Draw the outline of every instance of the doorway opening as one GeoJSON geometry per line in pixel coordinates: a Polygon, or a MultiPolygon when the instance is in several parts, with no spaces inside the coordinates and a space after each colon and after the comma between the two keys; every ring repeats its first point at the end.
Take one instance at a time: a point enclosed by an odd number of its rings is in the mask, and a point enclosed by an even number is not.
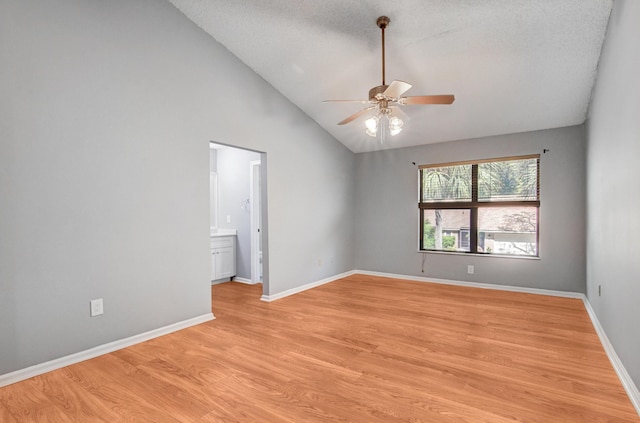
{"type": "MultiPolygon", "coordinates": [[[[231,280],[243,283],[254,284],[262,283],[263,295],[268,295],[268,267],[266,193],[266,153],[242,148],[217,142],[210,142],[210,174],[215,176],[209,178],[212,185],[215,180],[216,187],[210,186],[211,232],[212,248],[218,238],[231,236],[235,244],[234,257],[235,268],[233,276],[218,280],[211,279],[214,284],[231,280]]],[[[213,258],[220,260],[220,254],[213,258]]]]}

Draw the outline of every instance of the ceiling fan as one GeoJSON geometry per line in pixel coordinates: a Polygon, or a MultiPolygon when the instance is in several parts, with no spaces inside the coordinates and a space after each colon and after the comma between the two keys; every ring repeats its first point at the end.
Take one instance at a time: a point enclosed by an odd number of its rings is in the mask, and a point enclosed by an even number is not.
{"type": "Polygon", "coordinates": [[[386,116],[386,123],[392,136],[397,135],[402,129],[407,117],[399,106],[410,105],[451,104],[455,101],[454,95],[401,96],[413,86],[405,81],[395,80],[386,86],[385,77],[385,28],[390,24],[390,18],[381,15],[376,22],[382,33],[382,84],[369,90],[369,100],[328,100],[324,102],[351,102],[368,103],[372,105],[350,116],[338,123],[338,125],[348,124],[361,116],[371,112],[372,116],[365,121],[366,134],[375,138],[380,126],[385,124],[383,116],[386,116]]]}

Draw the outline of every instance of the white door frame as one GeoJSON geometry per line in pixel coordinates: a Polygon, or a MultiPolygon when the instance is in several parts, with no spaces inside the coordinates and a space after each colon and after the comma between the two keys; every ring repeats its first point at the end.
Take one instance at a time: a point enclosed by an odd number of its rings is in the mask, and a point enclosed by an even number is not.
{"type": "Polygon", "coordinates": [[[251,225],[251,284],[262,283],[261,258],[261,210],[260,185],[261,160],[249,162],[250,180],[250,195],[251,225]]]}

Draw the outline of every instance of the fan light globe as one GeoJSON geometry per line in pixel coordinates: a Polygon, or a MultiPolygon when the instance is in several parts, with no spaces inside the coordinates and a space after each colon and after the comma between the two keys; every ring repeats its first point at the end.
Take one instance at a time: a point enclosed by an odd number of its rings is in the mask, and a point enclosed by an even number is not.
{"type": "Polygon", "coordinates": [[[404,123],[399,117],[395,116],[389,116],[389,131],[391,136],[394,136],[401,132],[404,123]]]}
{"type": "Polygon", "coordinates": [[[373,116],[371,117],[365,121],[366,133],[368,135],[372,137],[375,137],[377,133],[379,120],[377,116],[373,116]]]}

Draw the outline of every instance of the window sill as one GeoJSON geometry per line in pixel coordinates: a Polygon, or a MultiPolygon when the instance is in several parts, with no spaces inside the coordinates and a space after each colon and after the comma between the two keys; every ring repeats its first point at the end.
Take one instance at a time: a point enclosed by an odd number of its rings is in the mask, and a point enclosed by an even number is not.
{"type": "Polygon", "coordinates": [[[513,259],[536,260],[540,260],[539,256],[512,255],[506,255],[482,253],[461,252],[445,251],[417,250],[417,252],[421,254],[451,255],[460,256],[488,257],[502,258],[513,259]]]}

